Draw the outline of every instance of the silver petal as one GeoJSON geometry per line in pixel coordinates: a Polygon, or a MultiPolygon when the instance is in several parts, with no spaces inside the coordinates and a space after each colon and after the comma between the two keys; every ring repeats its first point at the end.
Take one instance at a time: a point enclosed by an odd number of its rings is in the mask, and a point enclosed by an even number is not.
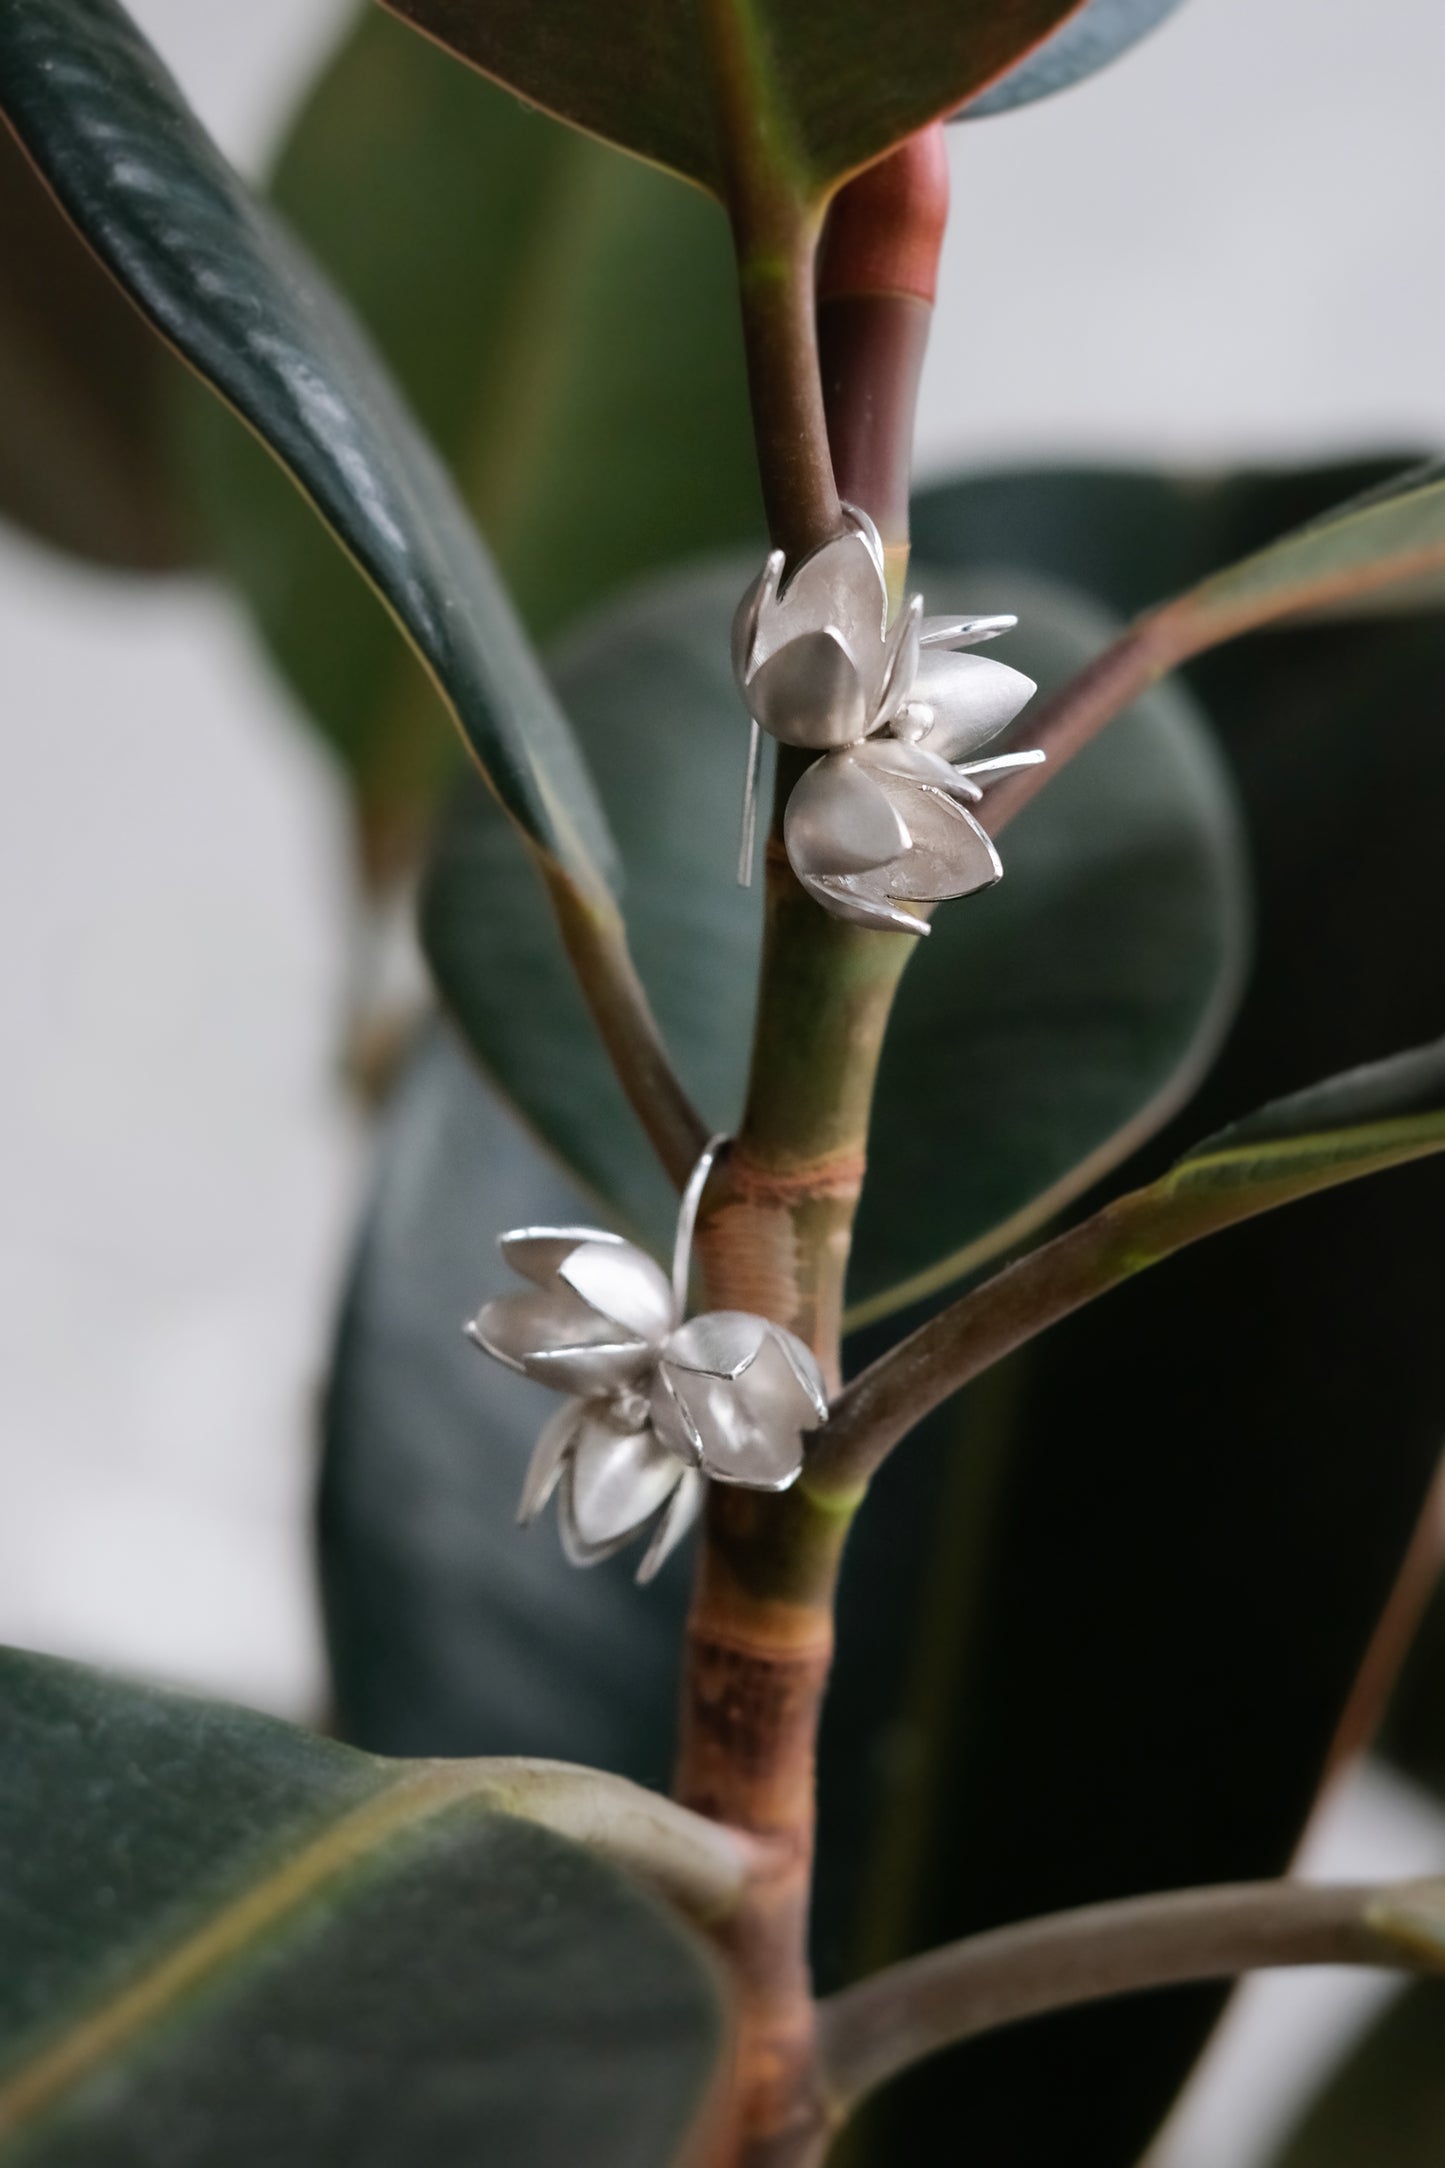
{"type": "Polygon", "coordinates": [[[830,626],[791,638],[760,665],[746,687],[748,708],[762,728],[783,742],[820,751],[854,742],[864,735],[869,709],[868,689],[847,641],[837,627],[830,626]]]}
{"type": "Polygon", "coordinates": [[[865,534],[857,529],[820,546],[798,564],[774,602],[764,600],[758,612],[752,665],[755,669],[782,645],[804,634],[834,626],[864,654],[881,646],[886,626],[887,596],[882,566],[865,534]]]}
{"type": "Polygon", "coordinates": [[[589,1397],[633,1383],[651,1364],[654,1347],[631,1336],[620,1336],[617,1327],[599,1315],[569,1288],[559,1285],[546,1293],[527,1293],[500,1298],[483,1305],[467,1330],[488,1355],[561,1391],[589,1397]]]}
{"type": "Polygon", "coordinates": [[[519,1501],[517,1516],[519,1525],[526,1526],[537,1518],[553,1493],[562,1474],[568,1453],[580,1427],[584,1413],[584,1403],[573,1398],[555,1413],[543,1429],[530,1460],[519,1501]]]}
{"type": "Polygon", "coordinates": [[[625,1394],[642,1383],[656,1358],[654,1345],[629,1340],[541,1349],[528,1357],[524,1366],[527,1375],[553,1389],[576,1394],[588,1400],[625,1394]]]}
{"type": "Polygon", "coordinates": [[[813,875],[799,872],[800,883],[819,905],[835,916],[872,930],[900,932],[922,937],[928,935],[931,929],[927,921],[891,903],[885,893],[875,892],[879,877],[877,872],[846,876],[813,875]],[[862,886],[865,882],[870,885],[867,893],[862,886]]]}
{"type": "Polygon", "coordinates": [[[826,1385],[821,1369],[811,1349],[798,1337],[780,1325],[771,1324],[769,1328],[771,1336],[791,1368],[806,1399],[820,1423],[827,1418],[829,1408],[826,1385]]]}
{"type": "Polygon", "coordinates": [[[706,1494],[706,1479],[696,1470],[689,1468],[683,1470],[671,1497],[657,1523],[651,1539],[635,1574],[636,1583],[643,1586],[652,1579],[685,1536],[698,1516],[706,1494]]]}
{"type": "Polygon", "coordinates": [[[928,744],[913,744],[885,734],[852,750],[849,756],[862,769],[868,772],[897,808],[906,825],[913,793],[909,786],[918,786],[970,801],[977,801],[983,793],[967,774],[940,757],[928,744]]]}
{"type": "Polygon", "coordinates": [[[544,1288],[550,1285],[573,1250],[585,1243],[621,1243],[621,1238],[600,1230],[579,1227],[571,1228],[528,1227],[509,1231],[498,1237],[498,1248],[509,1267],[519,1275],[544,1288]]]}
{"type": "Polygon", "coordinates": [[[922,598],[916,595],[904,607],[888,636],[884,669],[877,700],[870,721],[870,730],[886,722],[908,697],[916,674],[920,658],[919,630],[922,611],[922,598]]]}
{"type": "Polygon", "coordinates": [[[1002,876],[1002,865],[991,839],[970,812],[953,797],[922,788],[908,797],[909,819],[914,839],[912,849],[892,865],[856,878],[864,893],[886,896],[894,901],[934,901],[966,895],[993,884],[1002,876]]]}
{"type": "Polygon", "coordinates": [[[827,1413],[827,1398],[821,1374],[807,1346],[784,1329],[749,1313],[716,1311],[691,1321],[668,1339],[662,1355],[654,1398],[654,1420],[662,1437],[679,1431],[699,1456],[705,1472],[719,1480],[765,1489],[784,1489],[794,1478],[802,1461],[801,1431],[813,1428],[827,1413]]]}
{"type": "Polygon", "coordinates": [[[1003,773],[1042,764],[1047,760],[1047,753],[1041,749],[1029,749],[964,764],[954,770],[956,775],[967,780],[972,780],[982,775],[993,777],[1003,773]]]}
{"type": "Polygon", "coordinates": [[[933,648],[923,651],[904,714],[914,719],[927,710],[930,726],[922,736],[928,748],[949,762],[963,759],[993,739],[1011,722],[1037,690],[1034,681],[1009,666],[983,657],[933,648]]]}
{"type": "Polygon", "coordinates": [[[623,1328],[627,1335],[649,1342],[660,1339],[671,1329],[676,1317],[670,1280],[653,1258],[634,1244],[612,1238],[605,1241],[591,1240],[574,1248],[559,1269],[559,1277],[602,1317],[623,1328]]]}
{"type": "Polygon", "coordinates": [[[886,559],[881,535],[872,517],[861,507],[846,501],[842,504],[844,512],[867,544],[881,579],[886,583],[886,559]]]}
{"type": "Polygon", "coordinates": [[[799,874],[856,872],[887,863],[907,849],[911,839],[905,819],[876,778],[849,753],[833,753],[818,761],[800,778],[789,799],[785,816],[785,842],[791,864],[799,874]]]}
{"type": "Polygon", "coordinates": [[[697,1447],[703,1471],[716,1480],[771,1491],[786,1489],[798,1476],[803,1458],[801,1431],[817,1422],[813,1395],[804,1387],[791,1360],[763,1320],[752,1321],[761,1331],[755,1357],[732,1378],[672,1363],[665,1353],[659,1367],[660,1394],[654,1396],[654,1419],[663,1435],[663,1421],[680,1418],[697,1447]]]}
{"type": "Polygon", "coordinates": [[[1016,627],[1019,620],[1014,615],[1003,614],[987,616],[932,616],[924,618],[920,631],[921,646],[953,649],[980,644],[1016,627]]]}
{"type": "Polygon", "coordinates": [[[589,1564],[607,1556],[629,1541],[666,1503],[685,1471],[677,1459],[660,1444],[650,1429],[618,1433],[595,1411],[586,1411],[567,1463],[561,1517],[564,1547],[574,1563],[589,1564]]]}
{"type": "Polygon", "coordinates": [[[754,1360],[772,1329],[768,1321],[754,1314],[737,1311],[706,1312],[683,1325],[666,1339],[661,1359],[673,1367],[735,1380],[754,1360]]]}

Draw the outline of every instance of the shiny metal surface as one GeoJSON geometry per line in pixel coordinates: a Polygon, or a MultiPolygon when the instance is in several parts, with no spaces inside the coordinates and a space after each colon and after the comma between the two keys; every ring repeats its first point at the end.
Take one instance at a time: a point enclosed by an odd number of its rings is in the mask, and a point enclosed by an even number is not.
{"type": "Polygon", "coordinates": [[[518,1517],[524,1525],[536,1519],[555,1495],[564,1554],[576,1565],[596,1564],[652,1528],[637,1578],[650,1579],[696,1518],[709,1479],[767,1490],[786,1489],[802,1468],[804,1435],[827,1416],[825,1383],[810,1350],[786,1330],[748,1312],[718,1311],[684,1321],[696,1216],[709,1174],[727,1139],[709,1140],[680,1201],[671,1280],[647,1253],[611,1233],[583,1228],[515,1230],[499,1238],[505,1260],[530,1284],[525,1291],[484,1303],[465,1330],[493,1358],[570,1396],[540,1435],[524,1481],[518,1517]]]}
{"type": "MultiPolygon", "coordinates": [[[[1008,615],[924,617],[921,597],[910,597],[889,626],[882,549],[871,521],[845,506],[854,527],[807,556],[785,580],[781,554],[775,551],[740,603],[733,627],[733,668],[754,727],[788,744],[823,754],[795,786],[785,815],[784,838],[794,872],[814,899],[833,914],[866,926],[925,934],[928,918],[910,908],[972,893],[1001,878],[1002,864],[988,834],[968,810],[995,776],[1043,758],[1041,752],[972,758],[1010,726],[1037,688],[1024,674],[992,659],[962,652],[1013,627],[1008,615]]],[[[750,754],[740,881],[752,877],[755,757],[750,754]]]]}

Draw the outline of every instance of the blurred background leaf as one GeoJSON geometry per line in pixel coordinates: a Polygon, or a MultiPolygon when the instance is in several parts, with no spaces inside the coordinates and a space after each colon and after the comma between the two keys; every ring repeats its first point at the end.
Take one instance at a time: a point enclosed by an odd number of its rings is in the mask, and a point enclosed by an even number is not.
{"type": "Polygon", "coordinates": [[[981,95],[962,107],[955,118],[977,119],[1007,112],[1068,88],[1116,60],[1176,10],[1181,0],[1087,0],[1087,4],[1043,42],[1030,56],[981,95]]]}
{"type": "MultiPolygon", "coordinates": [[[[541,637],[634,576],[709,547],[763,536],[727,231],[718,210],[695,192],[534,112],[371,7],[318,81],[282,145],[271,190],[279,208],[329,267],[376,339],[487,536],[525,621],[541,637]]],[[[261,450],[214,403],[192,397],[184,418],[199,512],[281,668],[357,783],[372,822],[414,826],[452,753],[443,709],[374,597],[343,562],[261,450]]]]}
{"type": "Polygon", "coordinates": [[[999,469],[932,483],[916,494],[913,511],[914,544],[923,558],[945,563],[978,559],[1040,571],[1095,596],[1126,620],[1265,547],[1279,537],[1419,465],[1421,453],[1403,451],[1310,466],[1174,471],[1133,466],[1066,465],[999,469]]]}
{"type": "Polygon", "coordinates": [[[133,571],[167,571],[187,563],[191,555],[189,526],[167,456],[167,413],[184,373],[131,309],[60,211],[13,137],[0,127],[0,512],[45,541],[105,565],[133,571]]]}
{"type": "Polygon", "coordinates": [[[287,2168],[363,2158],[375,2168],[451,2168],[459,2160],[672,2168],[701,2119],[729,2022],[715,1960],[670,1911],[597,1856],[493,1804],[487,1771],[379,1762],[255,1714],[137,1687],[51,1659],[0,1651],[0,1726],[7,1776],[0,1798],[0,1912],[6,1953],[0,1988],[0,2157],[74,2168],[236,2168],[262,2160],[287,2168]],[[552,2082],[563,2041],[568,2082],[552,2082]]]}

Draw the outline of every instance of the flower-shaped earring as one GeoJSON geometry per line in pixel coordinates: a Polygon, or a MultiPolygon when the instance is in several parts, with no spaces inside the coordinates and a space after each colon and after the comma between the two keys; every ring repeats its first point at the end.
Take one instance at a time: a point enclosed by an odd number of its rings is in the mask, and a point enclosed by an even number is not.
{"type": "Polygon", "coordinates": [[[518,1515],[523,1525],[535,1519],[556,1492],[563,1549],[573,1564],[587,1566],[608,1557],[655,1524],[636,1579],[649,1581],[686,1532],[700,1509],[708,1479],[773,1491],[788,1488],[802,1468],[802,1436],[827,1416],[824,1379],[808,1347],[782,1327],[746,1313],[723,1311],[684,1321],[694,1225],[707,1175],[725,1139],[711,1141],[690,1178],[680,1209],[671,1282],[649,1255],[614,1234],[590,1229],[521,1229],[499,1238],[505,1260],[535,1289],[485,1303],[466,1329],[479,1347],[509,1367],[572,1396],[544,1428],[526,1475],[518,1515]]]}
{"type": "Polygon", "coordinates": [[[852,530],[810,553],[783,584],[783,553],[775,551],[739,606],[733,629],[733,668],[752,719],[740,878],[750,878],[760,730],[823,756],[803,775],[789,800],[784,843],[802,885],[831,913],[867,925],[925,934],[928,922],[901,906],[969,894],[1001,878],[1002,867],[992,841],[967,807],[983,796],[980,780],[1043,760],[1042,752],[1028,751],[979,760],[972,757],[1007,727],[1037,688],[1022,672],[962,651],[1014,626],[1014,617],[923,617],[921,597],[913,596],[889,628],[882,546],[867,516],[849,507],[852,530]]]}

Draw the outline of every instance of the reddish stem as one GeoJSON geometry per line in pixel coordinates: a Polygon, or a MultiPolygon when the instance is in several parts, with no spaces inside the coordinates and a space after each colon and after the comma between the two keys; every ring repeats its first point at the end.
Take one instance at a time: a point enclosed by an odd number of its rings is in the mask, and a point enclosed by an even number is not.
{"type": "Polygon", "coordinates": [[[949,179],[943,125],[937,122],[846,186],[834,203],[825,234],[818,271],[818,332],[826,415],[837,485],[843,499],[870,512],[892,558],[906,558],[913,433],[919,380],[927,344],[949,198],[949,179]]]}

